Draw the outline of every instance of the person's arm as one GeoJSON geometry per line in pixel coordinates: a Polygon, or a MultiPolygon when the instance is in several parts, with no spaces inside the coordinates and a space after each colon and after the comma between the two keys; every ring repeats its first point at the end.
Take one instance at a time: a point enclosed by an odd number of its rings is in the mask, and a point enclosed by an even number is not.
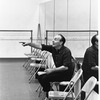
{"type": "Polygon", "coordinates": [[[90,67],[91,65],[91,70],[98,70],[98,65],[96,63],[95,55],[90,51],[86,52],[87,54],[89,65],[90,67]]]}
{"type": "Polygon", "coordinates": [[[63,71],[64,69],[64,71],[69,69],[69,67],[68,67],[70,63],[68,62],[70,62],[71,52],[65,52],[63,55],[63,62],[62,66],[51,69],[46,69],[45,71],[48,73],[60,71],[63,71]]]}
{"type": "Polygon", "coordinates": [[[70,59],[71,61],[71,52],[69,51],[64,53],[63,54],[63,62],[62,66],[51,69],[46,69],[45,71],[48,73],[60,71],[63,71],[64,69],[64,71],[69,69],[68,65],[69,67],[71,62],[70,59]]]}
{"type": "Polygon", "coordinates": [[[61,67],[50,69],[46,69],[45,72],[50,73],[59,71],[64,70],[68,70],[68,67],[63,66],[59,66],[61,67]]]}
{"type": "Polygon", "coordinates": [[[42,49],[42,45],[37,43],[25,43],[21,44],[24,46],[28,46],[33,47],[37,49],[42,49]]]}

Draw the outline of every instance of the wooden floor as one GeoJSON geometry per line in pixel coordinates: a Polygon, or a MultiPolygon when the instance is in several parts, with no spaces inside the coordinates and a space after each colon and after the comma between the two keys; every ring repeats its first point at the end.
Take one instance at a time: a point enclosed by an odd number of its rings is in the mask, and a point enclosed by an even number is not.
{"type": "Polygon", "coordinates": [[[38,85],[38,82],[33,81],[35,82],[29,84],[29,80],[30,74],[26,71],[24,67],[22,67],[25,61],[25,59],[0,59],[0,100],[41,100],[43,99],[43,95],[40,96],[42,97],[38,97],[38,93],[35,91],[38,85]]]}

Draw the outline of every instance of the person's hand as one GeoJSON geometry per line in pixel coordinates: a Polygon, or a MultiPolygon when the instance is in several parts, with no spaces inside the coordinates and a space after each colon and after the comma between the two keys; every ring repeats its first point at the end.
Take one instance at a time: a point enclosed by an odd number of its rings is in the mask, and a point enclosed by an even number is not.
{"type": "Polygon", "coordinates": [[[28,43],[24,42],[20,42],[18,43],[22,43],[23,46],[28,46],[28,43]]]}
{"type": "Polygon", "coordinates": [[[18,42],[21,43],[23,45],[26,43],[24,42],[18,42]]]}
{"type": "Polygon", "coordinates": [[[98,70],[98,66],[96,66],[94,67],[90,68],[93,70],[98,70]]]}
{"type": "Polygon", "coordinates": [[[24,43],[21,45],[25,46],[28,46],[28,43],[24,43]]]}
{"type": "Polygon", "coordinates": [[[54,70],[52,69],[48,69],[44,70],[47,74],[52,72],[54,70]]]}

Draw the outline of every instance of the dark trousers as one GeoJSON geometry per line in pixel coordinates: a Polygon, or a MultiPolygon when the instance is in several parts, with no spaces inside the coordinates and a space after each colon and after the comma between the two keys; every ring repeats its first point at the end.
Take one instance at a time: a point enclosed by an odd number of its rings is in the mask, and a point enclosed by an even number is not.
{"type": "Polygon", "coordinates": [[[46,92],[50,91],[50,82],[55,82],[68,81],[72,78],[72,73],[69,71],[60,71],[56,72],[53,72],[49,74],[44,74],[39,76],[39,74],[37,77],[39,82],[42,86],[44,91],[46,92]]]}

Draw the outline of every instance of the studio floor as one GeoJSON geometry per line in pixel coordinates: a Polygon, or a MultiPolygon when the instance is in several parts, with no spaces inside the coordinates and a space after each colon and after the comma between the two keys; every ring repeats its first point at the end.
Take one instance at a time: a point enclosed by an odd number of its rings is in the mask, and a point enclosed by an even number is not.
{"type": "MultiPolygon", "coordinates": [[[[38,96],[38,92],[36,92],[37,87],[39,84],[37,80],[36,79],[34,80],[30,83],[29,82],[30,74],[23,66],[24,62],[25,64],[26,59],[22,59],[14,58],[16,59],[10,58],[11,59],[6,58],[8,59],[2,58],[4,59],[0,59],[0,100],[44,100],[45,97],[43,93],[42,92],[39,98],[38,96]]],[[[93,92],[89,99],[88,100],[98,100],[97,97],[98,99],[98,95],[96,93],[95,96],[93,92]]]]}
{"type": "Polygon", "coordinates": [[[29,84],[29,82],[30,74],[27,72],[23,66],[23,65],[25,61],[25,59],[0,59],[0,100],[41,100],[43,99],[43,95],[42,94],[39,98],[38,95],[38,93],[36,91],[37,85],[38,87],[38,82],[36,80],[29,84]]]}

